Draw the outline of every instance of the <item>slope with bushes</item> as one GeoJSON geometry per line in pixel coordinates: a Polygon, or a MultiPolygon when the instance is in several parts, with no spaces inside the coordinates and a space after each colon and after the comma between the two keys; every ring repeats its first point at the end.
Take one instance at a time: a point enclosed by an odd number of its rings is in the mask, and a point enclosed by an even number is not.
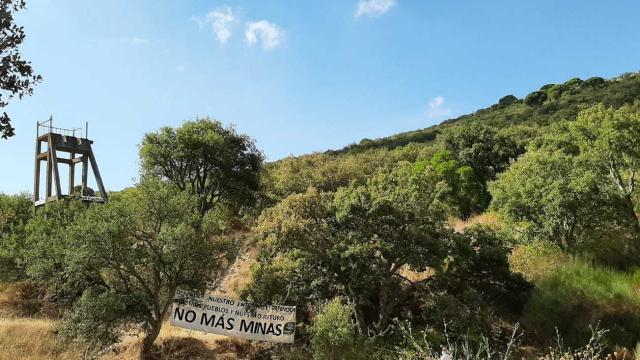
{"type": "Polygon", "coordinates": [[[596,338],[598,349],[633,346],[640,336],[637,268],[640,262],[639,192],[636,185],[640,171],[640,74],[628,74],[609,80],[598,78],[546,85],[521,99],[507,95],[495,105],[430,128],[374,140],[365,140],[340,150],[288,158],[262,166],[262,156],[250,138],[207,118],[146,134],[141,147],[142,183],[114,195],[108,205],[85,207],[77,201],[62,202],[34,215],[25,196],[0,196],[0,263],[4,280],[34,285],[28,302],[14,304],[13,308],[38,308],[31,316],[43,316],[49,302],[63,319],[50,322],[68,342],[95,356],[119,341],[127,355],[153,359],[160,344],[165,351],[200,348],[203,357],[216,355],[219,347],[266,358],[431,358],[436,348],[460,344],[459,355],[474,349],[532,348],[531,354],[551,356],[544,351],[555,339],[555,326],[571,346],[580,346],[596,338]],[[202,345],[199,339],[169,340],[165,319],[175,289],[210,290],[213,283],[254,302],[298,305],[297,343],[294,347],[260,346],[230,342],[202,345]],[[246,254],[233,264],[247,237],[252,240],[246,254]],[[588,327],[599,323],[608,330],[591,332],[588,327]],[[526,336],[517,341],[520,321],[526,336]],[[132,334],[140,334],[143,341],[128,338],[132,334]]]}

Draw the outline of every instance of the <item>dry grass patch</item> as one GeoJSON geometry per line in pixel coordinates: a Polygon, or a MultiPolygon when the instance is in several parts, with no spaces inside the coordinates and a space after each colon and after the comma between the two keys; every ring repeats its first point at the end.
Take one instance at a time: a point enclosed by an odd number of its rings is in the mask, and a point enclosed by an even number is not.
{"type": "Polygon", "coordinates": [[[50,360],[83,359],[83,354],[78,348],[71,346],[66,346],[56,341],[54,330],[57,324],[56,320],[47,319],[23,318],[0,318],[0,360],[12,360],[16,359],[29,360],[50,360]]]}
{"type": "Polygon", "coordinates": [[[461,233],[468,228],[474,225],[478,224],[485,225],[494,230],[499,230],[502,226],[496,215],[492,213],[483,213],[485,214],[475,215],[466,220],[466,221],[456,217],[451,217],[448,222],[450,227],[457,232],[461,233]]]}
{"type": "Polygon", "coordinates": [[[252,244],[242,252],[231,266],[229,270],[225,275],[218,288],[215,292],[222,295],[231,296],[239,296],[240,291],[248,284],[251,278],[251,265],[255,262],[258,252],[256,246],[252,244]]]}
{"type": "Polygon", "coordinates": [[[34,317],[55,318],[60,318],[62,314],[61,308],[50,301],[50,299],[45,288],[28,281],[5,284],[0,288],[0,316],[9,317],[17,317],[30,318],[34,317]]]}
{"type": "MultiPolygon", "coordinates": [[[[166,321],[155,343],[155,347],[153,353],[155,359],[236,359],[235,354],[233,353],[226,354],[220,351],[220,342],[225,343],[231,341],[228,337],[180,328],[172,326],[166,321]]],[[[132,335],[125,338],[102,357],[103,360],[131,360],[138,359],[142,338],[132,335]]]]}

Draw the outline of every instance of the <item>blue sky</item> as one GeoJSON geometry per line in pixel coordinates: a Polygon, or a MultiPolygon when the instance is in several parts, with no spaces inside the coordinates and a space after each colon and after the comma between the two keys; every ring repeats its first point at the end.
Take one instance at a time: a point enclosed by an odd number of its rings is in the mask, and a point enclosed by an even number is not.
{"type": "Polygon", "coordinates": [[[27,34],[22,53],[44,78],[32,97],[12,103],[6,110],[11,114],[18,134],[8,141],[0,140],[3,163],[0,172],[0,192],[32,191],[35,122],[54,116],[55,126],[80,127],[86,120],[106,187],[116,191],[134,183],[138,173],[137,145],[144,134],[166,125],[179,126],[184,120],[207,116],[232,124],[255,139],[269,160],[343,146],[364,138],[374,138],[433,125],[445,119],[491,105],[506,93],[521,97],[547,83],[594,76],[610,77],[640,69],[640,3],[636,0],[598,1],[590,0],[486,1],[384,0],[286,1],[140,0],[132,1],[28,0],[28,8],[17,17],[27,34]]]}

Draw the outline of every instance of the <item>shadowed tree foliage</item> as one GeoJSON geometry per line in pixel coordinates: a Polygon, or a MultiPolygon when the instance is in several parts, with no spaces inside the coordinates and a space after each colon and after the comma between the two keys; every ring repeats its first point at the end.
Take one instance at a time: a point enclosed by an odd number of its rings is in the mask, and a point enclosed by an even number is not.
{"type": "MultiPolygon", "coordinates": [[[[0,108],[6,107],[11,99],[17,96],[19,98],[33,94],[33,86],[42,81],[41,75],[35,74],[29,62],[23,59],[20,53],[19,48],[25,38],[24,28],[14,23],[14,17],[15,13],[25,8],[26,4],[25,0],[1,0],[0,5],[0,100],[0,108]]],[[[0,136],[5,139],[14,135],[14,129],[9,116],[5,111],[0,116],[0,136]]]]}
{"type": "Polygon", "coordinates": [[[143,176],[155,176],[169,181],[182,191],[187,191],[197,197],[199,213],[203,216],[210,210],[220,204],[236,208],[253,203],[260,183],[260,173],[263,157],[252,139],[243,134],[239,134],[231,127],[225,127],[218,121],[206,119],[185,122],[180,128],[163,127],[158,132],[146,134],[140,147],[143,176]]]}
{"type": "Polygon", "coordinates": [[[497,174],[507,169],[511,161],[515,159],[525,151],[514,141],[498,132],[493,128],[483,125],[474,124],[455,128],[444,133],[443,140],[444,148],[460,165],[460,171],[464,173],[465,183],[470,184],[475,183],[475,186],[466,185],[475,192],[474,199],[468,199],[462,216],[467,218],[470,212],[480,213],[487,208],[491,200],[491,196],[487,188],[487,183],[495,179],[497,174]]]}

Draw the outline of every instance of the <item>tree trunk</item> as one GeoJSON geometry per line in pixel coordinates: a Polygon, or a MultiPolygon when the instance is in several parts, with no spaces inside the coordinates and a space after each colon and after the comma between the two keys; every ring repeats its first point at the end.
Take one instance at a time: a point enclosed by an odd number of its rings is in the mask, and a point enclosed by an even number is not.
{"type": "Polygon", "coordinates": [[[364,314],[360,305],[360,304],[356,303],[354,307],[355,309],[355,315],[357,323],[361,333],[364,337],[368,335],[368,327],[365,320],[364,315],[364,314]]]}
{"type": "Polygon", "coordinates": [[[157,338],[161,329],[162,325],[163,318],[161,317],[154,322],[156,323],[153,324],[150,332],[146,334],[140,352],[140,360],[146,360],[150,358],[150,355],[153,344],[157,338]]]}
{"type": "Polygon", "coordinates": [[[640,239],[640,219],[638,218],[638,214],[636,214],[631,194],[628,194],[625,200],[626,206],[625,206],[630,218],[629,220],[632,222],[632,226],[635,234],[636,239],[640,239]]]}
{"type": "Polygon", "coordinates": [[[376,324],[376,330],[377,334],[380,334],[386,330],[390,315],[395,304],[395,299],[391,298],[391,300],[387,291],[383,288],[380,293],[379,309],[378,310],[378,320],[376,324]]]}
{"type": "Polygon", "coordinates": [[[350,285],[347,285],[348,290],[352,301],[354,302],[355,318],[362,335],[366,336],[368,333],[368,327],[365,320],[364,313],[361,306],[359,297],[352,289],[350,285]]]}
{"type": "Polygon", "coordinates": [[[392,306],[387,306],[380,310],[383,311],[380,313],[378,323],[377,321],[376,328],[377,334],[381,334],[387,329],[392,308],[392,306]]]}

